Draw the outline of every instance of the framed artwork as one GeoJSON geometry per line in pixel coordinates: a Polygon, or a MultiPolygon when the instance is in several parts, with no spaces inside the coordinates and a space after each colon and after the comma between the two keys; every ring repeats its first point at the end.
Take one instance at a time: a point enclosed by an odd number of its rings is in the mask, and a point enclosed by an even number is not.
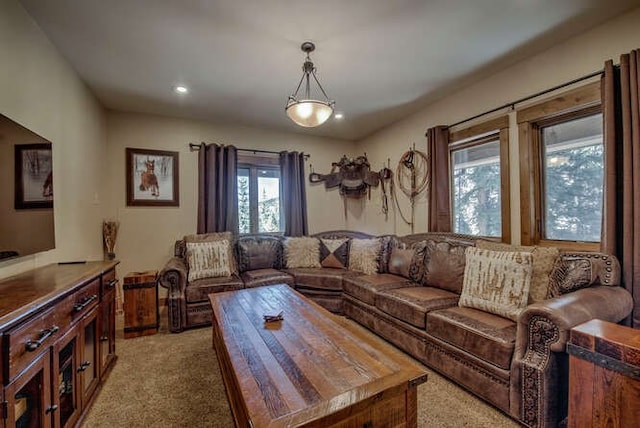
{"type": "Polygon", "coordinates": [[[15,209],[53,208],[53,203],[52,148],[50,143],[41,143],[37,144],[15,145],[15,209]]]}
{"type": "Polygon", "coordinates": [[[126,148],[126,190],[127,206],[179,206],[179,187],[178,152],[155,150],[148,149],[126,148]]]}

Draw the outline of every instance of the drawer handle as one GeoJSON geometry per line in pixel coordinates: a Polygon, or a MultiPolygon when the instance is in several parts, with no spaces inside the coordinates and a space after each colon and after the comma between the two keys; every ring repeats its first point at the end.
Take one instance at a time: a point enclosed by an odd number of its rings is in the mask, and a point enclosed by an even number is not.
{"type": "Polygon", "coordinates": [[[82,372],[86,370],[91,364],[91,362],[89,361],[84,361],[77,370],[78,372],[82,372]]]}
{"type": "Polygon", "coordinates": [[[73,308],[75,312],[79,312],[81,311],[92,302],[98,298],[99,297],[95,294],[85,298],[82,302],[73,304],[73,308]]]}
{"type": "Polygon", "coordinates": [[[59,330],[59,327],[54,325],[51,328],[43,330],[39,333],[39,339],[34,341],[35,340],[28,340],[25,345],[27,351],[32,352],[36,350],[49,338],[59,330]]]}
{"type": "Polygon", "coordinates": [[[118,280],[117,279],[113,279],[107,283],[106,286],[107,289],[112,289],[118,282],[118,280]]]}
{"type": "Polygon", "coordinates": [[[107,336],[101,336],[99,340],[102,342],[105,342],[109,340],[109,337],[107,336]]]}
{"type": "Polygon", "coordinates": [[[58,405],[54,404],[46,408],[45,413],[48,414],[53,412],[57,410],[58,409],[58,405]]]}

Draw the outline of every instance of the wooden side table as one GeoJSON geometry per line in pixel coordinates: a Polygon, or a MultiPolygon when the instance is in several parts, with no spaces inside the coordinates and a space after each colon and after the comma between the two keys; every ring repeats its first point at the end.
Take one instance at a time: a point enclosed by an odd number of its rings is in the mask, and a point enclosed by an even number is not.
{"type": "Polygon", "coordinates": [[[610,427],[615,428],[640,427],[640,331],[600,320],[591,320],[571,330],[567,351],[570,355],[568,427],[572,428],[583,427],[610,427]]]}
{"type": "Polygon", "coordinates": [[[125,339],[141,336],[150,335],[157,333],[159,324],[158,304],[157,273],[156,269],[148,271],[128,273],[123,279],[124,303],[124,335],[125,339]]]}

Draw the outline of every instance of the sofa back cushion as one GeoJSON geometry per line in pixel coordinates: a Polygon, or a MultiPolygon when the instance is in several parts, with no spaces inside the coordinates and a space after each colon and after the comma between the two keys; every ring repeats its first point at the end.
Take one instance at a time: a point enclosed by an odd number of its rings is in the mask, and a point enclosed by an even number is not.
{"type": "Polygon", "coordinates": [[[186,242],[187,260],[189,268],[188,277],[189,282],[204,278],[225,277],[231,276],[230,255],[229,247],[231,243],[227,240],[215,240],[217,241],[186,242]]]}
{"type": "Polygon", "coordinates": [[[471,242],[445,239],[441,240],[436,240],[428,239],[426,244],[424,284],[428,286],[436,287],[460,294],[462,290],[465,272],[466,258],[465,251],[473,245],[471,242]]]}
{"type": "Polygon", "coordinates": [[[287,268],[321,268],[319,241],[316,237],[287,237],[284,241],[284,247],[285,263],[287,268]]]}
{"type": "Polygon", "coordinates": [[[424,261],[426,250],[426,242],[422,241],[408,245],[402,242],[395,240],[392,244],[390,253],[390,257],[388,265],[388,271],[389,273],[405,277],[417,283],[422,283],[424,276],[424,261]]]}
{"type": "Polygon", "coordinates": [[[474,308],[495,314],[516,321],[520,312],[527,304],[533,268],[532,254],[528,252],[502,252],[469,247],[466,251],[467,258],[464,275],[464,285],[459,301],[459,306],[474,308]]]}
{"type": "Polygon", "coordinates": [[[550,274],[553,269],[559,254],[559,249],[555,247],[523,246],[518,246],[484,240],[479,240],[475,243],[477,248],[499,251],[524,251],[532,254],[533,268],[531,287],[529,293],[529,303],[535,303],[557,296],[556,287],[550,280],[550,274]]]}
{"type": "Polygon", "coordinates": [[[269,235],[249,235],[239,237],[236,244],[238,268],[241,273],[248,271],[262,269],[279,269],[283,267],[283,249],[282,238],[269,235]]]}

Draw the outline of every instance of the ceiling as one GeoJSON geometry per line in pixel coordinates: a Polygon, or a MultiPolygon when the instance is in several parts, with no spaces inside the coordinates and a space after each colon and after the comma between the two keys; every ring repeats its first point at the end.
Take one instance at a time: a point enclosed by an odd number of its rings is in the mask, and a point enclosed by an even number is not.
{"type": "Polygon", "coordinates": [[[207,120],[218,123],[262,127],[356,141],[414,112],[448,92],[476,81],[640,4],[637,0],[332,0],[317,1],[299,0],[21,0],[22,4],[105,107],[110,109],[207,120]],[[319,80],[336,104],[336,111],[344,112],[344,120],[332,119],[316,129],[301,128],[293,124],[284,113],[284,105],[300,79],[304,55],[299,45],[308,39],[318,46],[311,56],[317,68],[319,80]],[[179,96],[171,90],[178,82],[189,86],[190,94],[179,96]]]}

